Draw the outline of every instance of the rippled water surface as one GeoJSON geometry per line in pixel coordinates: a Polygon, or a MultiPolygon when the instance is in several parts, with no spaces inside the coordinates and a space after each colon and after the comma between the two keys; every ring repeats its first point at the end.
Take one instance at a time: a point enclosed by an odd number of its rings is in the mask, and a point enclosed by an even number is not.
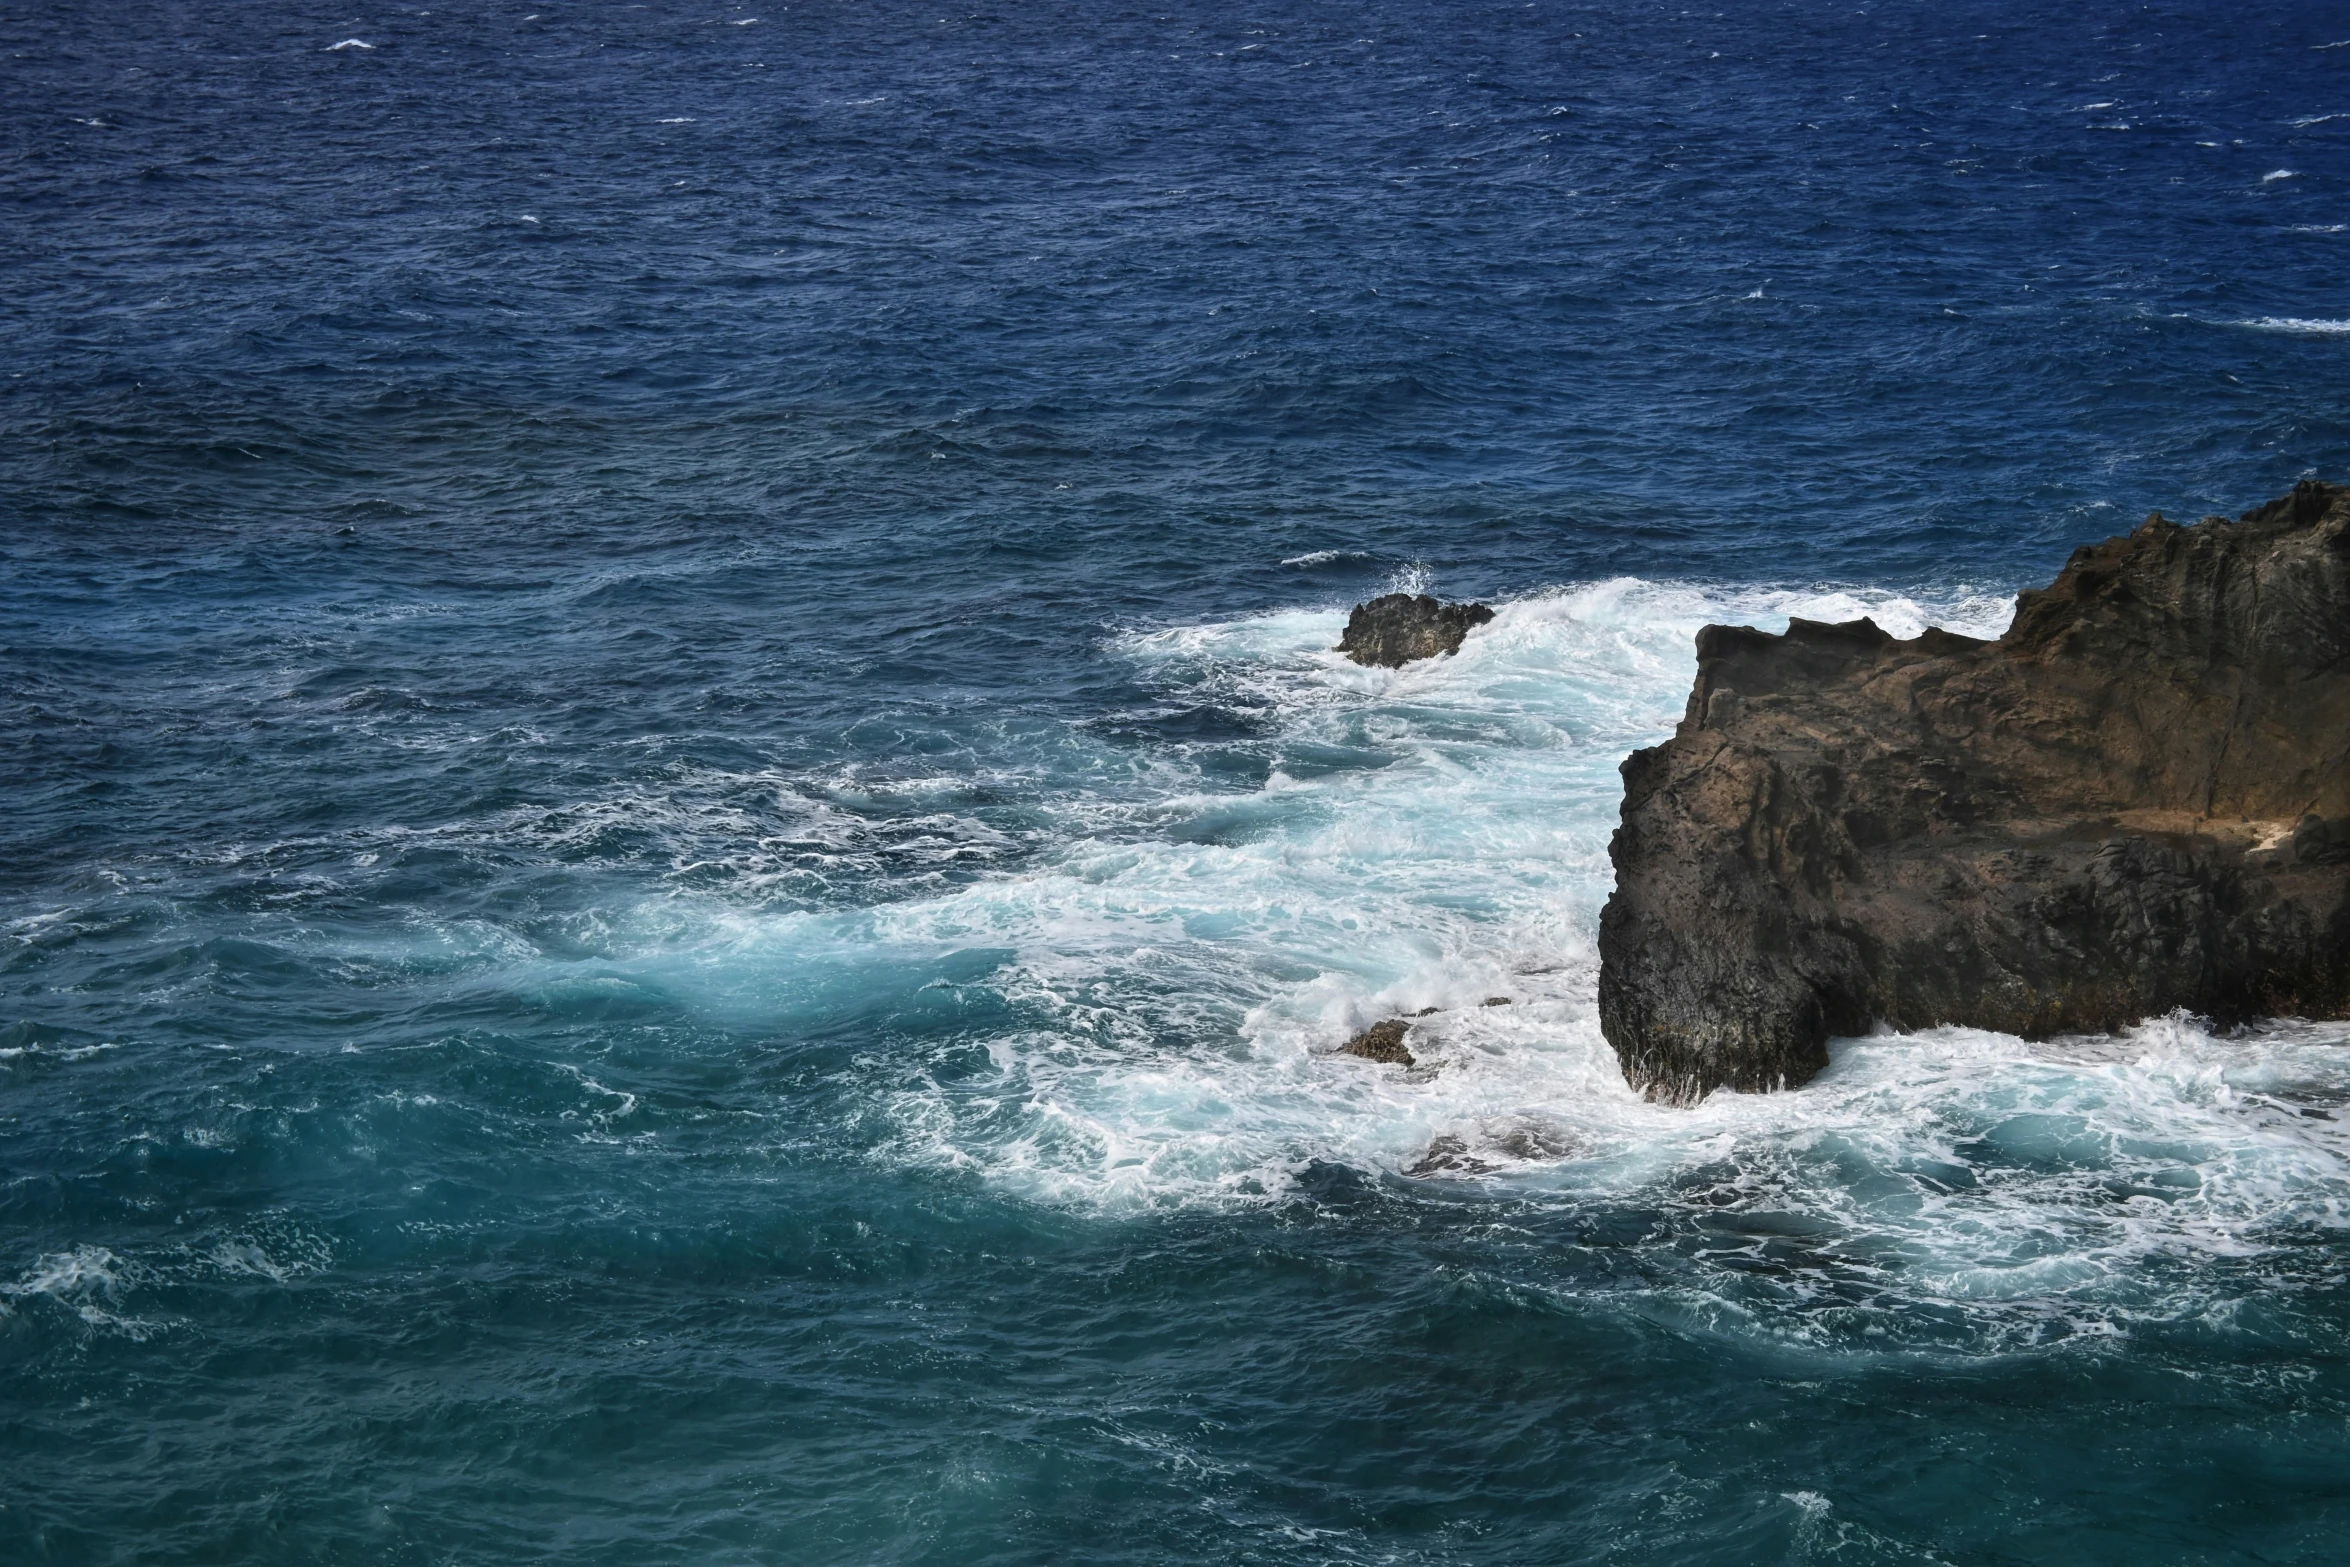
{"type": "Polygon", "coordinates": [[[1266,10],[854,5],[158,6],[0,15],[0,1561],[86,1563],[2330,1563],[2350,1524],[2350,1028],[2286,1021],[2216,1039],[2188,1017],[2042,1046],[1965,1030],[1846,1041],[1812,1087],[1667,1111],[1630,1095],[1594,1025],[1594,942],[1622,756],[1677,720],[1701,624],[1808,616],[1996,633],[2017,590],[2146,512],[2241,511],[2305,477],[2350,478],[2350,17],[2334,6],[1277,4],[1266,10]],[[1393,584],[1489,599],[1500,614],[1449,661],[1369,672],[1330,652],[1348,605],[1393,584]],[[1410,1071],[1329,1054],[1356,1027],[1421,1008],[1410,1071]]]}

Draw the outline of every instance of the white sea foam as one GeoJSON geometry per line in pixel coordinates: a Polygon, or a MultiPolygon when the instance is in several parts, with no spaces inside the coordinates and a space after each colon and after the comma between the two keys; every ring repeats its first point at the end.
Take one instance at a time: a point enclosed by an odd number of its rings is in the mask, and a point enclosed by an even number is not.
{"type": "Polygon", "coordinates": [[[2265,184],[2299,177],[2298,171],[2287,169],[2278,169],[2262,176],[2262,183],[2265,184]]]}
{"type": "MultiPolygon", "coordinates": [[[[1020,867],[880,906],[765,915],[670,902],[650,911],[625,982],[714,1014],[774,1024],[875,1006],[979,1019],[922,1061],[876,1051],[858,1069],[887,1134],[875,1157],[969,1175],[1038,1202],[1106,1214],[1285,1200],[1321,1165],[1380,1172],[1403,1190],[1643,1214],[1684,1271],[1640,1298],[1678,1331],[1795,1336],[1850,1329],[1930,1348],[1955,1318],[1975,1351],[2194,1315],[2242,1295],[2224,1270],[2266,1270],[2282,1239],[2350,1225],[2350,1030],[2289,1025],[2219,1040],[2186,1018],[2157,1021],[2118,1038],[2039,1044],[1961,1028],[1837,1043],[1831,1068],[1802,1091],[1661,1109],[1631,1094],[1596,1026],[1594,938],[1626,751],[1667,734],[1687,695],[1695,630],[1708,622],[1871,617],[1901,637],[1931,626],[1996,636],[2012,612],[2005,596],[1961,591],[1926,599],[1871,589],[1727,590],[1619,578],[1509,602],[1452,657],[1385,672],[1332,654],[1344,611],[1326,607],[1128,633],[1110,647],[1146,687],[1260,716],[1271,732],[1265,782],[1236,792],[1172,754],[1075,807],[1020,867]],[[1350,1033],[1379,1018],[1434,1007],[1414,1025],[1412,1070],[1330,1054],[1350,1033]]],[[[582,1075],[584,1126],[618,1138],[634,1103],[582,1075]]]]}
{"type": "Polygon", "coordinates": [[[1994,635],[2011,612],[2004,598],[1963,594],[1934,604],[1875,590],[1721,591],[1620,579],[1509,603],[1452,658],[1387,671],[1360,668],[1330,653],[1344,615],[1321,609],[1131,634],[1115,647],[1144,680],[1275,716],[1277,766],[1254,792],[1214,792],[1173,773],[1160,796],[1105,805],[1040,865],[941,894],[857,911],[739,918],[662,983],[710,1005],[751,1011],[866,990],[886,976],[981,954],[978,985],[1006,1001],[1020,1024],[987,1042],[994,1068],[976,1088],[924,1080],[895,1090],[904,1157],[963,1165],[1045,1201],[1133,1208],[1279,1192],[1314,1159],[1401,1170],[1450,1137],[1481,1164],[1552,1164],[1558,1147],[1601,1148],[1696,1124],[1632,1098],[1595,1028],[1593,939],[1625,752],[1668,731],[1685,697],[1695,630],[1711,621],[1873,617],[1900,636],[1937,624],[1994,635]],[[1405,1075],[1325,1053],[1368,1021],[1435,1005],[1414,1046],[1431,1069],[1405,1075]],[[1576,1124],[1599,1105],[1607,1131],[1576,1124]]]}
{"type": "Polygon", "coordinates": [[[2350,112],[2335,112],[2300,118],[2290,122],[2294,128],[2307,128],[2341,119],[2350,118],[2350,112]]]}
{"type": "Polygon", "coordinates": [[[326,47],[322,52],[338,52],[351,50],[372,51],[378,46],[354,37],[346,39],[326,47]]]}
{"type": "Polygon", "coordinates": [[[31,1056],[69,1062],[84,1060],[118,1048],[115,1044],[110,1042],[74,1047],[58,1048],[35,1045],[0,1048],[0,1065],[31,1056]]]}
{"type": "Polygon", "coordinates": [[[317,1237],[276,1226],[265,1234],[237,1234],[183,1250],[175,1265],[165,1268],[166,1276],[210,1273],[264,1279],[279,1285],[323,1271],[332,1261],[332,1248],[317,1237]]]}
{"type": "Polygon", "coordinates": [[[0,1284],[0,1297],[13,1308],[34,1297],[47,1297],[74,1313],[85,1323],[143,1340],[161,1324],[121,1314],[117,1308],[135,1270],[108,1248],[87,1245],[42,1257],[14,1283],[0,1284]]]}
{"type": "Polygon", "coordinates": [[[1386,584],[1386,592],[1418,595],[1428,592],[1434,581],[1433,569],[1425,562],[1416,560],[1404,564],[1391,573],[1386,584]]]}
{"type": "Polygon", "coordinates": [[[2350,334],[2350,319],[2330,319],[2287,317],[2264,317],[2240,321],[2239,325],[2265,330],[2310,334],[2329,335],[2350,334]]]}

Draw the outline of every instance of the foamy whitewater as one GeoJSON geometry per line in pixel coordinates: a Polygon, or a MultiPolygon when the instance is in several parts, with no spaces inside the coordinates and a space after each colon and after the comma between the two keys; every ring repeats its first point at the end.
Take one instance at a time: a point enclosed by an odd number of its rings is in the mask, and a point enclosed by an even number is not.
{"type": "Polygon", "coordinates": [[[1854,618],[1992,636],[2077,545],[2350,477],[2350,145],[2338,8],[1687,7],[1370,0],[1343,8],[749,6],[351,10],[126,0],[0,17],[0,1121],[0,1563],[444,1567],[1135,1567],[2331,1564],[2350,1535],[2350,1030],[2283,1019],[2219,1038],[2186,1016],[2043,1045],[1961,1030],[1843,1041],[1805,1089],[1668,1111],[1632,1097],[1594,1025],[1595,939],[1625,755],[1672,730],[1705,623],[1854,618]],[[1455,657],[1376,672],[1332,652],[1349,607],[1393,586],[1498,606],[1455,657]],[[1333,1053],[1365,1024],[1422,1009],[1407,1070],[1333,1053]]]}
{"type": "MultiPolygon", "coordinates": [[[[965,1170],[1021,1199],[1111,1213],[1184,1205],[1279,1204],[1324,1161],[1459,1186],[1463,1196],[1511,1191],[1557,1206],[1638,1204],[1702,1214],[1767,1216],[1771,1235],[1699,1250],[1664,1294],[1722,1331],[1804,1335],[1817,1311],[1887,1339],[1991,1353],[2059,1331],[2103,1333],[2223,1302],[2198,1262],[2285,1255],[2344,1223],[2350,1028],[2286,1024],[2216,1039],[2185,1017],[2153,1022],[2121,1038],[2033,1043],[1962,1028],[1839,1042],[1831,1071],[1797,1094],[1713,1097],[1695,1112],[1649,1106],[1629,1091],[1596,1025],[1596,933],[1625,752],[1669,733],[1695,672],[1689,650],[1700,625],[1869,617],[1903,638],[1932,625],[1989,638],[2006,628],[2011,600],[1967,593],[1926,601],[1881,591],[1712,589],[1620,579],[1510,601],[1452,657],[1390,671],[1359,668],[1332,651],[1344,614],[1305,610],[1119,635],[1109,649],[1164,695],[1266,715],[1284,766],[1251,793],[1216,792],[1174,760],[1123,799],[1066,806],[1040,865],[931,896],[848,912],[687,922],[667,907],[619,974],[729,1016],[774,1028],[851,990],[982,994],[1005,1014],[980,1072],[873,1085],[892,1130],[874,1159],[965,1170]],[[1329,1054],[1368,1022],[1426,1008],[1409,1070],[1329,1054]],[[1768,1314],[1737,1298],[1756,1263],[1792,1250],[1768,1314]]],[[[984,829],[947,819],[933,829],[953,841],[984,829]]]]}

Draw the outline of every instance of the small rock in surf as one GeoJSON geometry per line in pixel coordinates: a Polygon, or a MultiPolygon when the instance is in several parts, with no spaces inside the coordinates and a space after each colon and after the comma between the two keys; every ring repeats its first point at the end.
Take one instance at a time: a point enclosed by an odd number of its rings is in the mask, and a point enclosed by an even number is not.
{"type": "Polygon", "coordinates": [[[1385,1020],[1360,1033],[1341,1047],[1341,1052],[1377,1062],[1408,1067],[1415,1065],[1415,1059],[1404,1043],[1410,1025],[1408,1020],[1398,1018],[1385,1020]]]}
{"type": "Polygon", "coordinates": [[[1469,630],[1492,621],[1495,611],[1480,603],[1443,604],[1433,596],[1392,593],[1355,606],[1336,649],[1360,665],[1398,669],[1407,662],[1457,652],[1469,630]]]}
{"type": "Polygon", "coordinates": [[[1441,1174],[1458,1174],[1471,1175],[1489,1173],[1493,1166],[1469,1154],[1464,1138],[1447,1134],[1434,1138],[1422,1158],[1404,1170],[1405,1176],[1426,1177],[1441,1174]]]}

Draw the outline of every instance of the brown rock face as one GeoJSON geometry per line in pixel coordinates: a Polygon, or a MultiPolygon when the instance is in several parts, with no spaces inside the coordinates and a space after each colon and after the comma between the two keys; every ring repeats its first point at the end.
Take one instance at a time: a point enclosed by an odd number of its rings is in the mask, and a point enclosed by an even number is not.
{"type": "Polygon", "coordinates": [[[1354,1055],[1377,1062],[1411,1067],[1417,1063],[1405,1042],[1410,1026],[1408,1020],[1390,1019],[1371,1026],[1340,1047],[1341,1053],[1354,1055]]]}
{"type": "Polygon", "coordinates": [[[1934,631],[1900,642],[1865,619],[1838,626],[1797,620],[1783,636],[1718,625],[1700,632],[1696,686],[1674,738],[1626,759],[1622,824],[1610,849],[1618,882],[1601,920],[1600,1022],[1631,1083],[1655,1099],[1690,1103],[1718,1086],[1753,1091],[1800,1085],[1825,1064],[1827,1037],[1957,1023],[2031,1036],[2111,1029],[2182,1007],[2225,1024],[2259,1016],[2350,1016],[2350,489],[2308,483],[2239,519],[2182,527],[2155,515],[2133,534],[2077,550],[2054,585],[2020,596],[2014,624],[1994,643],[1934,631]]]}
{"type": "Polygon", "coordinates": [[[1444,604],[1431,596],[1396,593],[1376,598],[1353,609],[1337,649],[1361,665],[1397,668],[1409,661],[1457,652],[1469,630],[1493,620],[1495,611],[1479,603],[1444,604]]]}

